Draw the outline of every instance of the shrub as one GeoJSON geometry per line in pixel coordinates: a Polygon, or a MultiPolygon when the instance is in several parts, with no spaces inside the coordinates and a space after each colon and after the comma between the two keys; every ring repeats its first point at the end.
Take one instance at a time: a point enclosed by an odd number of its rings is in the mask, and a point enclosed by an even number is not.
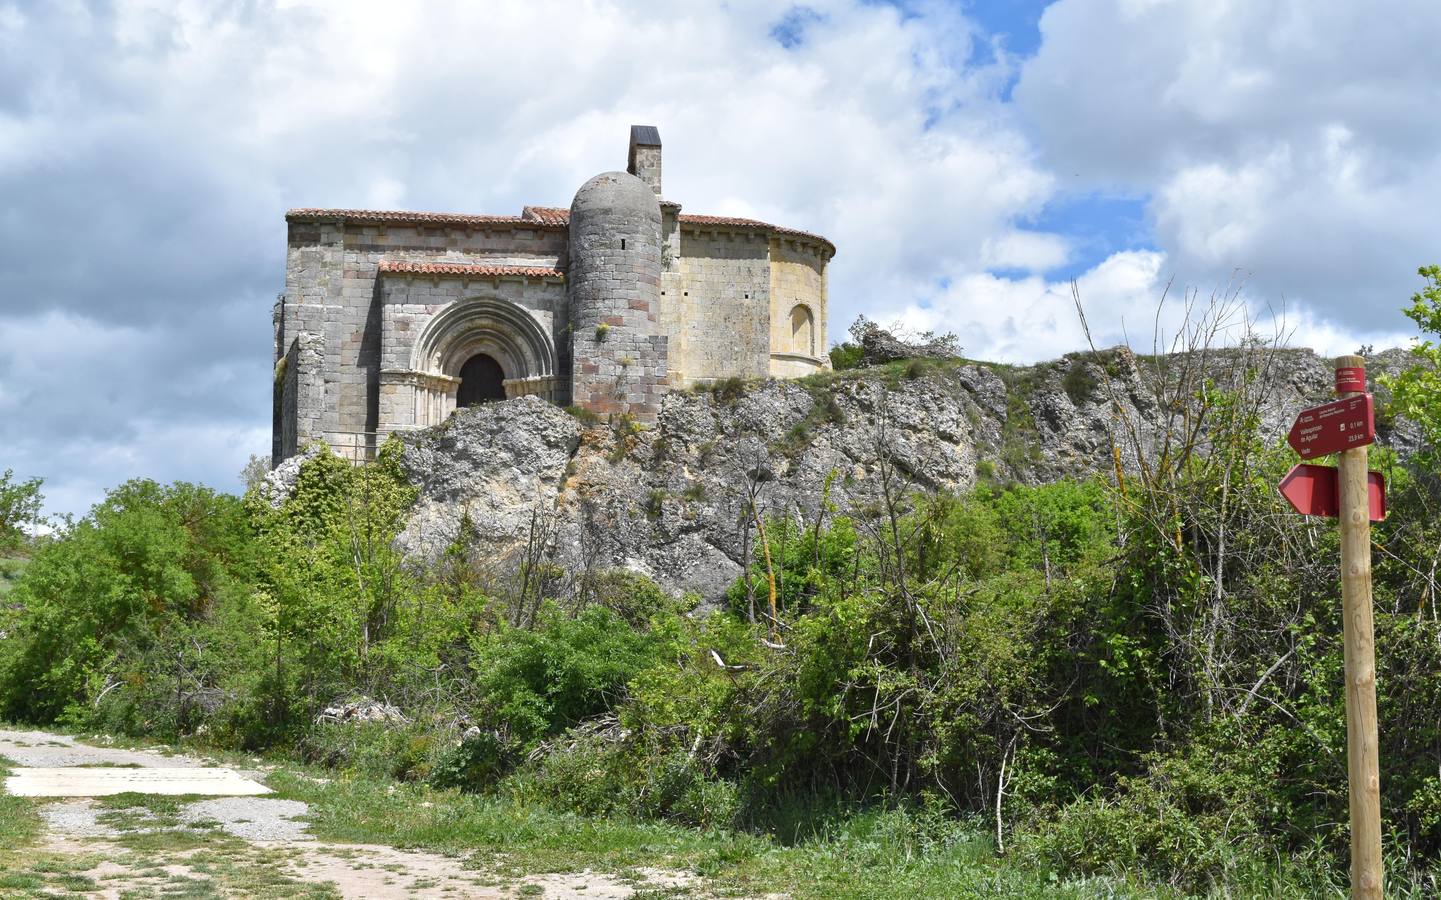
{"type": "Polygon", "coordinates": [[[429,780],[433,786],[441,788],[453,787],[466,791],[479,791],[494,785],[504,774],[512,769],[518,760],[515,748],[494,731],[480,731],[461,740],[440,754],[432,769],[429,780]]]}
{"type": "Polygon", "coordinates": [[[745,395],[745,382],[741,377],[732,376],[713,382],[710,386],[710,390],[717,402],[730,407],[745,395]]]}
{"type": "Polygon", "coordinates": [[[1201,740],[1187,753],[1154,757],[1146,774],[1122,779],[1115,792],[1093,794],[1038,815],[1019,847],[1022,855],[1064,871],[1119,874],[1142,871],[1195,888],[1214,882],[1230,870],[1265,855],[1268,846],[1263,834],[1265,807],[1273,803],[1268,769],[1256,766],[1257,755],[1237,746],[1218,747],[1201,740]]]}
{"type": "Polygon", "coordinates": [[[502,626],[492,632],[475,636],[472,641],[475,690],[480,702],[479,716],[505,740],[523,748],[613,707],[624,695],[625,685],[637,672],[652,663],[660,641],[650,632],[632,630],[613,610],[591,606],[572,618],[551,603],[543,608],[534,631],[502,626]]]}
{"type": "Polygon", "coordinates": [[[19,605],[13,633],[0,659],[0,715],[44,723],[66,714],[71,724],[101,724],[131,733],[151,732],[172,736],[197,726],[225,693],[230,674],[254,664],[255,644],[238,624],[254,612],[247,582],[254,574],[255,556],[245,515],[237,499],[189,484],[164,485],[137,479],[114,490],[59,539],[40,546],[8,600],[19,605]]]}
{"type": "Polygon", "coordinates": [[[655,618],[681,614],[683,605],[674,600],[648,577],[625,569],[611,569],[599,573],[593,577],[590,587],[593,602],[615,614],[629,626],[636,629],[648,628],[655,618]]]}
{"type": "Polygon", "coordinates": [[[737,823],[741,811],[740,792],[734,783],[708,775],[702,762],[684,749],[658,750],[636,743],[611,740],[595,734],[583,734],[563,744],[508,780],[506,790],[513,796],[588,815],[623,815],[665,820],[702,828],[728,827],[737,823]]]}
{"type": "Polygon", "coordinates": [[[565,407],[565,411],[581,422],[582,426],[589,427],[597,425],[601,422],[600,416],[591,410],[575,405],[565,407]]]}
{"type": "Polygon", "coordinates": [[[664,510],[664,503],[668,495],[665,490],[656,488],[651,490],[648,494],[643,508],[647,517],[653,520],[660,518],[664,510]]]}
{"type": "Polygon", "coordinates": [[[1063,388],[1073,405],[1078,407],[1090,401],[1099,387],[1100,383],[1080,358],[1072,361],[1062,381],[1063,388]]]}
{"type": "Polygon", "coordinates": [[[296,745],[297,754],[305,761],[373,776],[392,778],[403,781],[422,781],[430,778],[444,749],[434,728],[423,725],[374,722],[320,722],[306,730],[296,745]]]}
{"type": "Polygon", "coordinates": [[[864,365],[864,350],[860,345],[849,342],[844,342],[832,348],[829,352],[829,356],[833,370],[838,371],[859,368],[864,365]]]}

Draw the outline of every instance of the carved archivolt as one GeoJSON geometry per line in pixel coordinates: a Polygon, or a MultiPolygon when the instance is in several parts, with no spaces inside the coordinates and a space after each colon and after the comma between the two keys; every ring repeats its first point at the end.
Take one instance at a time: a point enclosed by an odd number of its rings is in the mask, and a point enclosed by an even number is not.
{"type": "Polygon", "coordinates": [[[488,353],[500,363],[508,379],[549,379],[555,375],[556,353],[550,336],[540,322],[524,308],[508,301],[496,298],[469,298],[453,303],[430,320],[413,350],[412,369],[417,372],[456,377],[464,363],[478,353],[488,353]]]}

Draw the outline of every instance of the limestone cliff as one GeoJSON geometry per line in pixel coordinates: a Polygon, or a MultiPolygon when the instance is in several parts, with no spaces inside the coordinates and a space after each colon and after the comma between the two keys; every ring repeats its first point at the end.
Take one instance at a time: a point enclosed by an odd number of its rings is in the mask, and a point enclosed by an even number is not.
{"type": "MultiPolygon", "coordinates": [[[[1233,386],[1249,376],[1264,431],[1279,440],[1300,408],[1327,399],[1332,379],[1330,361],[1305,350],[1212,353],[1207,357],[1136,357],[1122,348],[1022,368],[957,361],[895,364],[803,380],[723,384],[711,390],[669,394],[654,429],[622,428],[598,422],[589,424],[533,396],[460,410],[442,426],[405,435],[405,464],[421,493],[400,543],[419,559],[432,558],[453,540],[467,515],[479,544],[499,562],[520,551],[531,537],[544,536],[558,562],[572,569],[624,567],[647,574],[669,590],[716,600],[739,575],[750,539],[750,495],[765,516],[787,515],[813,521],[829,479],[829,500],[842,510],[877,500],[889,461],[893,488],[964,490],[983,480],[1036,482],[1114,469],[1117,450],[1126,469],[1186,413],[1169,384],[1233,386]]],[[[1406,452],[1415,441],[1414,431],[1404,423],[1383,426],[1381,440],[1406,452]]],[[[1389,351],[1371,359],[1371,373],[1397,370],[1407,363],[1402,351],[1389,351]]]]}

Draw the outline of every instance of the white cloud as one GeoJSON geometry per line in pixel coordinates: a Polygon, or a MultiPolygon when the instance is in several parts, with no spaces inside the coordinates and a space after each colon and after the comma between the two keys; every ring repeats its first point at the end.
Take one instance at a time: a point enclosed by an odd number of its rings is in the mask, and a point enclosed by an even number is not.
{"type": "MultiPolygon", "coordinates": [[[[1070,282],[1050,282],[1039,276],[1015,279],[975,272],[954,281],[921,303],[880,311],[877,316],[880,323],[899,322],[910,331],[955,331],[967,356],[1010,362],[1024,362],[1052,358],[1084,347],[1070,282]]],[[[1121,343],[1128,329],[1144,326],[1148,340],[1150,327],[1165,286],[1162,253],[1142,251],[1116,253],[1077,280],[1077,290],[1088,313],[1099,347],[1121,343]]]]}
{"type": "Polygon", "coordinates": [[[1437,258],[1436,210],[1441,207],[1441,120],[1434,114],[1441,97],[1441,19],[1433,0],[1397,0],[1382,9],[1338,0],[1124,2],[1120,0],[1058,0],[1042,16],[1042,48],[1024,65],[1015,96],[1049,164],[1071,174],[1081,188],[1120,188],[1149,194],[1154,238],[1182,283],[1209,284],[1242,272],[1254,295],[1304,309],[1342,329],[1402,328],[1399,307],[1409,295],[1414,268],[1437,258]]]}
{"type": "Polygon", "coordinates": [[[979,260],[987,269],[1018,269],[1030,272],[1044,272],[1064,265],[1070,258],[1070,242],[1060,235],[1014,230],[984,240],[979,260]]]}
{"type": "Polygon", "coordinates": [[[969,354],[1026,361],[1075,349],[1082,343],[1066,282],[1045,277],[1074,262],[1081,239],[1035,228],[1061,189],[1148,195],[1154,249],[1114,253],[1078,279],[1098,339],[1114,343],[1125,327],[1148,334],[1164,284],[1226,285],[1238,268],[1258,306],[1285,299],[1304,332],[1326,342],[1393,325],[1417,264],[1432,259],[1440,176],[1438,18],[1427,0],[1406,0],[1394,16],[1336,1],[1253,4],[1230,0],[1059,0],[1044,15],[1041,51],[1023,67],[1014,105],[1000,99],[1017,66],[952,3],[817,0],[792,21],[787,48],[769,34],[788,10],[764,0],[682,5],[650,0],[383,3],[373,0],[216,4],[203,0],[131,0],[113,5],[0,3],[0,372],[0,445],[52,477],[52,505],[80,509],[116,480],[141,471],[231,485],[244,456],[268,447],[271,300],[282,285],[286,206],[388,206],[443,211],[516,212],[523,203],[563,205],[590,174],[623,166],[628,124],[656,123],[666,143],[666,192],[692,212],[745,214],[827,234],[840,248],[831,270],[832,338],[860,312],[959,333],[969,354]]]}

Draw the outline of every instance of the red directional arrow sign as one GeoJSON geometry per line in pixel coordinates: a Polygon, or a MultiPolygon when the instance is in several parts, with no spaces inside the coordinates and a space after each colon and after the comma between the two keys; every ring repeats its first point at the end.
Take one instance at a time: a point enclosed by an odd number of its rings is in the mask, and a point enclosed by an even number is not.
{"type": "Polygon", "coordinates": [[[1305,460],[1373,443],[1375,435],[1373,399],[1369,393],[1341,399],[1304,410],[1298,416],[1288,436],[1288,443],[1305,460]]]}
{"type": "MultiPolygon", "coordinates": [[[[1337,469],[1328,466],[1301,463],[1294,466],[1279,485],[1280,492],[1296,511],[1304,515],[1338,517],[1340,508],[1337,469]]],[[[1368,479],[1369,517],[1371,521],[1382,521],[1386,516],[1385,480],[1381,472],[1369,471],[1368,479]]]]}

